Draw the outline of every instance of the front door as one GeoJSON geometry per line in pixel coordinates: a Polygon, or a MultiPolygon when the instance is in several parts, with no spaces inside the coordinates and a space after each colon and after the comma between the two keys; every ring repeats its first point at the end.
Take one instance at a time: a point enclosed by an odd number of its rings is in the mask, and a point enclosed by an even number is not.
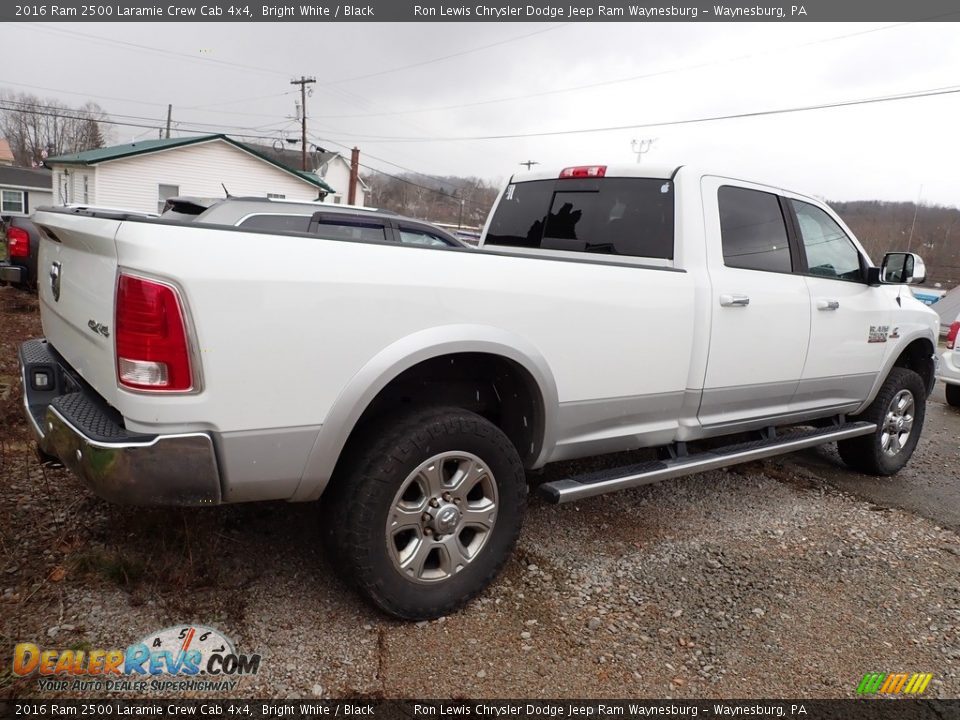
{"type": "Polygon", "coordinates": [[[795,199],[787,199],[803,249],[802,261],[811,303],[811,332],[810,345],[797,394],[790,409],[799,411],[817,408],[855,408],[866,398],[882,365],[888,338],[897,331],[891,324],[894,308],[891,298],[881,289],[865,284],[866,260],[841,226],[827,211],[813,204],[795,199]]]}

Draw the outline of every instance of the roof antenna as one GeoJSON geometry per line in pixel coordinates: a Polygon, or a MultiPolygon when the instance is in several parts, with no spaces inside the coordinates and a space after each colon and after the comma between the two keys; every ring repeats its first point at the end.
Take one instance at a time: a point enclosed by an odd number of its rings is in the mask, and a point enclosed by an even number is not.
{"type": "Polygon", "coordinates": [[[226,187],[224,183],[220,183],[223,188],[225,195],[226,198],[230,198],[232,197],[226,187]]]}

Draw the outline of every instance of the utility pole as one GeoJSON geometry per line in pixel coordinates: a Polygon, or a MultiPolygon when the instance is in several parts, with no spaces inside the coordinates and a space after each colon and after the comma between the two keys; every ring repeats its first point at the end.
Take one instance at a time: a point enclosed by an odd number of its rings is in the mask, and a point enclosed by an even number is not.
{"type": "Polygon", "coordinates": [[[918,194],[917,200],[915,204],[915,210],[911,227],[910,234],[908,240],[907,251],[909,252],[911,247],[912,241],[912,235],[913,237],[919,206],[921,201],[923,189],[923,184],[921,184],[919,189],[918,194]]]}
{"type": "Polygon", "coordinates": [[[165,136],[168,140],[170,137],[171,124],[172,110],[172,104],[168,104],[168,107],[166,123],[166,134],[165,136]]]}
{"type": "Polygon", "coordinates": [[[300,85],[301,93],[301,124],[302,134],[301,138],[302,152],[302,170],[307,172],[307,139],[306,124],[307,120],[306,105],[306,85],[316,83],[315,78],[302,76],[299,80],[292,80],[289,84],[296,85],[300,85]]]}

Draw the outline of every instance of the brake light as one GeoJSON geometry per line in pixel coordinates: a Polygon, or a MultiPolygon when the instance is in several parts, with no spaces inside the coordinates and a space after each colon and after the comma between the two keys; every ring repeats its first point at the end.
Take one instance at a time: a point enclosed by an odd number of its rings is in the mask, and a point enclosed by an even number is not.
{"type": "Polygon", "coordinates": [[[948,331],[946,342],[947,349],[955,349],[957,338],[960,331],[960,320],[959,320],[952,323],[948,331]]]}
{"type": "Polygon", "coordinates": [[[21,228],[12,227],[7,229],[6,233],[6,237],[9,255],[12,258],[24,258],[29,257],[30,250],[29,243],[29,235],[27,231],[21,228]]]}
{"type": "Polygon", "coordinates": [[[582,178],[599,178],[605,176],[606,166],[576,166],[564,168],[559,175],[559,179],[582,178]]]}
{"type": "Polygon", "coordinates": [[[186,391],[192,389],[193,385],[189,348],[183,310],[178,292],[172,286],[142,278],[121,274],[117,288],[115,322],[117,369],[120,385],[135,389],[169,391],[186,391]]]}

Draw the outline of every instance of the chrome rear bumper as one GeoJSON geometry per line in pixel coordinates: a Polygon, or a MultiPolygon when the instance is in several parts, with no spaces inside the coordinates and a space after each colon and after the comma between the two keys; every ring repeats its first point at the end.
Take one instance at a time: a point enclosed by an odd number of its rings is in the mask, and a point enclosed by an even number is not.
{"type": "Polygon", "coordinates": [[[0,281],[9,282],[17,284],[21,283],[24,275],[24,269],[16,265],[0,264],[0,281]]]}
{"type": "Polygon", "coordinates": [[[190,506],[218,504],[221,500],[220,478],[214,445],[210,435],[203,433],[160,435],[142,435],[126,431],[117,415],[104,405],[95,394],[72,377],[72,372],[44,340],[32,340],[20,346],[20,366],[24,397],[24,407],[41,451],[56,458],[77,475],[98,495],[112,502],[137,505],[171,505],[190,506]],[[37,388],[36,376],[37,372],[50,374],[49,389],[37,388]]]}

